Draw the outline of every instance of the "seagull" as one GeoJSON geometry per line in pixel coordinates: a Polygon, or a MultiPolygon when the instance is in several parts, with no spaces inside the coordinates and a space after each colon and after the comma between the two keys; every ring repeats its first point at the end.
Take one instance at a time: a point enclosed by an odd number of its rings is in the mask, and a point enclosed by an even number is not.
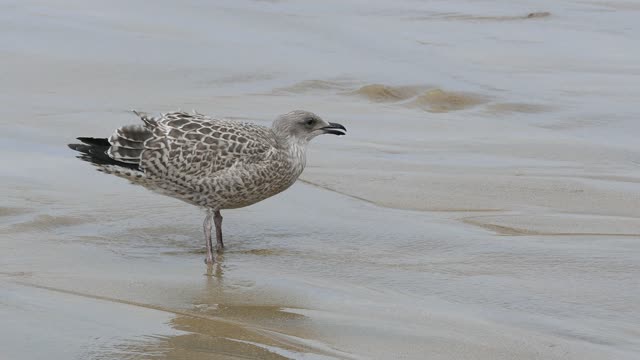
{"type": "Polygon", "coordinates": [[[275,195],[289,188],[301,174],[306,164],[306,149],[310,140],[321,134],[345,135],[346,129],[343,125],[326,121],[313,113],[300,109],[278,116],[270,127],[244,122],[215,119],[199,113],[173,112],[154,117],[134,111],[143,124],[121,126],[108,138],[77,137],[81,143],[69,144],[70,148],[80,152],[79,158],[96,166],[98,171],[117,176],[161,194],[182,200],[205,209],[206,214],[203,226],[207,251],[205,262],[209,265],[214,264],[211,222],[215,223],[216,237],[216,252],[221,253],[224,247],[222,235],[222,219],[221,210],[246,207],[275,195]]]}

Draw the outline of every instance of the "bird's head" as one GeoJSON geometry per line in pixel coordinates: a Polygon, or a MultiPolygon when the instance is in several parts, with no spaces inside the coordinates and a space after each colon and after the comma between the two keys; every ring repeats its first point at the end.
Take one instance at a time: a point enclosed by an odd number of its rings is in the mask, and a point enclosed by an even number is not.
{"type": "Polygon", "coordinates": [[[305,143],[317,136],[322,134],[345,135],[346,129],[343,125],[336,123],[326,122],[318,116],[310,112],[301,110],[296,110],[279,116],[274,122],[272,128],[278,135],[300,143],[305,143]]]}

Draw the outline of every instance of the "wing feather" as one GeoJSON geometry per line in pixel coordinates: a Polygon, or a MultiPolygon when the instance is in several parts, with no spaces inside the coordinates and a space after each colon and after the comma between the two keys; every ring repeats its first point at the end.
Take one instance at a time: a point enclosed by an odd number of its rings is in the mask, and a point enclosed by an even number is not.
{"type": "Polygon", "coordinates": [[[165,114],[160,118],[148,120],[145,127],[154,134],[144,143],[144,150],[141,154],[140,165],[148,176],[152,176],[180,185],[185,185],[194,179],[213,177],[218,173],[234,166],[254,164],[266,160],[277,146],[269,128],[258,125],[233,121],[212,119],[197,113],[174,112],[165,114]]]}
{"type": "Polygon", "coordinates": [[[108,156],[117,161],[133,164],[140,164],[141,155],[144,150],[144,142],[152,137],[152,133],[142,125],[128,125],[117,129],[108,140],[110,146],[107,152],[108,156]]]}

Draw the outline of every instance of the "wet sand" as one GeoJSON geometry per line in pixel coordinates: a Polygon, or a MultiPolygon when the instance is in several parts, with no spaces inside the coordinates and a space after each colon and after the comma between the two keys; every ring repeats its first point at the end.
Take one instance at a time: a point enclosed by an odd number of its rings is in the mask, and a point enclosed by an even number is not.
{"type": "Polygon", "coordinates": [[[487,6],[462,1],[422,4],[373,2],[366,10],[344,2],[318,5],[262,2],[176,5],[162,1],[153,9],[126,2],[94,5],[70,1],[8,3],[0,16],[0,69],[4,86],[0,91],[0,179],[0,347],[9,359],[392,359],[636,359],[640,353],[640,287],[640,178],[637,109],[640,55],[633,45],[636,8],[625,3],[536,3],[536,8],[494,0],[487,6]],[[76,136],[107,136],[116,126],[137,121],[128,110],[169,111],[180,108],[268,125],[277,114],[301,107],[348,126],[349,136],[318,139],[312,144],[302,180],[286,192],[249,208],[223,212],[227,249],[212,273],[203,266],[202,211],[95,171],[64,146],[76,136]],[[595,42],[601,51],[581,51],[595,42]]]}

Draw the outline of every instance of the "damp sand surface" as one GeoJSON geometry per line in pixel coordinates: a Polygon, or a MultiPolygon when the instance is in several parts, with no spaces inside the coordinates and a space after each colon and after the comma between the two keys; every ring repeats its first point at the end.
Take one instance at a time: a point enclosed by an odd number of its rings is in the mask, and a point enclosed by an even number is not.
{"type": "Polygon", "coordinates": [[[0,155],[0,349],[10,359],[515,359],[636,359],[640,354],[640,265],[640,157],[636,102],[640,89],[640,53],[637,49],[637,7],[627,2],[536,2],[535,6],[504,1],[474,2],[370,2],[365,9],[347,1],[304,4],[281,2],[158,3],[154,9],[125,1],[97,5],[74,1],[26,1],[7,4],[0,15],[1,70],[0,155]],[[129,109],[164,113],[178,108],[268,125],[276,115],[300,107],[347,126],[349,136],[317,138],[311,146],[303,178],[288,191],[249,208],[223,212],[226,250],[209,272],[205,265],[201,210],[97,172],[65,147],[77,136],[107,136],[115,127],[137,121],[129,109]]]}

